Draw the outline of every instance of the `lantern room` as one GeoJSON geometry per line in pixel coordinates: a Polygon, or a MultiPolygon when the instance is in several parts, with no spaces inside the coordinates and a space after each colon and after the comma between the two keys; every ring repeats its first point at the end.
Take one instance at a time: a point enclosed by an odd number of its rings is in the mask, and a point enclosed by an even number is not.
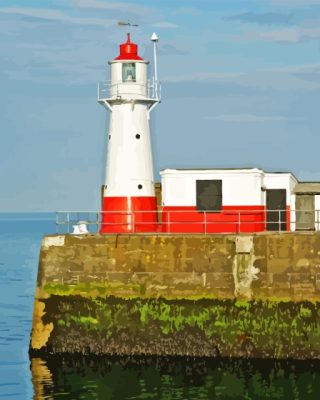
{"type": "Polygon", "coordinates": [[[114,59],[108,62],[110,66],[111,96],[116,99],[120,99],[129,95],[131,99],[145,98],[148,95],[147,90],[148,85],[147,78],[147,68],[148,62],[138,55],[138,48],[137,44],[131,42],[130,34],[128,34],[126,43],[120,44],[120,54],[114,59]]]}

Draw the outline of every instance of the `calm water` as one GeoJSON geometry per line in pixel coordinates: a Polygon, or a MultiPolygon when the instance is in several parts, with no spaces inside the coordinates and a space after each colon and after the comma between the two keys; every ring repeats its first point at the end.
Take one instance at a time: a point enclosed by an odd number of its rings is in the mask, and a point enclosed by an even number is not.
{"type": "Polygon", "coordinates": [[[80,358],[51,358],[47,360],[37,359],[29,360],[28,349],[32,317],[33,299],[37,270],[38,254],[42,236],[55,231],[54,214],[0,214],[0,399],[116,399],[173,399],[200,399],[320,399],[320,362],[289,362],[173,359],[80,358]]]}

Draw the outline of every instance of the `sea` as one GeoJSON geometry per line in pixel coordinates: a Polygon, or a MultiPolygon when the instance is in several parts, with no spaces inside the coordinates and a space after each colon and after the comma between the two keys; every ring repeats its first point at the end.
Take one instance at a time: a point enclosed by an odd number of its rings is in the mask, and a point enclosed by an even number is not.
{"type": "Polygon", "coordinates": [[[56,233],[55,213],[0,213],[0,399],[24,400],[31,399],[101,399],[105,400],[138,399],[184,400],[219,399],[266,399],[315,400],[320,398],[320,361],[268,360],[257,360],[173,358],[145,357],[62,357],[52,356],[45,359],[37,358],[30,359],[28,354],[39,251],[43,235],[56,233]]]}

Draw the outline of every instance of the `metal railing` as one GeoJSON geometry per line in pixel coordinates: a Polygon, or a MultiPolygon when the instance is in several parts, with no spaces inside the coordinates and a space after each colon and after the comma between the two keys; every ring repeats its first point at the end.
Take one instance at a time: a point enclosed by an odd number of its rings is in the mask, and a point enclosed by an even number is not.
{"type": "Polygon", "coordinates": [[[244,233],[270,231],[284,232],[291,231],[320,231],[320,210],[248,210],[230,209],[218,211],[176,210],[148,211],[107,211],[103,212],[91,211],[60,211],[56,213],[56,230],[58,234],[85,233],[150,233],[155,232],[164,234],[177,233],[199,233],[203,234],[226,233],[244,233]]]}
{"type": "Polygon", "coordinates": [[[161,97],[161,83],[153,80],[148,80],[146,85],[136,82],[123,82],[113,83],[113,85],[110,80],[108,81],[102,81],[98,83],[98,101],[104,101],[111,98],[115,97],[128,96],[132,95],[137,96],[143,96],[153,100],[160,101],[161,97]]]}

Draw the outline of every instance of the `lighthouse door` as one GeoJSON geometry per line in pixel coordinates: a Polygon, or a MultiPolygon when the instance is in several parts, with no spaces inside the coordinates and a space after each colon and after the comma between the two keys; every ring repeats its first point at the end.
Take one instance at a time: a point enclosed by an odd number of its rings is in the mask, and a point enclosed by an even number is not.
{"type": "Polygon", "coordinates": [[[267,231],[286,231],[286,189],[270,189],[266,191],[266,198],[267,196],[266,203],[266,227],[267,231]]]}

